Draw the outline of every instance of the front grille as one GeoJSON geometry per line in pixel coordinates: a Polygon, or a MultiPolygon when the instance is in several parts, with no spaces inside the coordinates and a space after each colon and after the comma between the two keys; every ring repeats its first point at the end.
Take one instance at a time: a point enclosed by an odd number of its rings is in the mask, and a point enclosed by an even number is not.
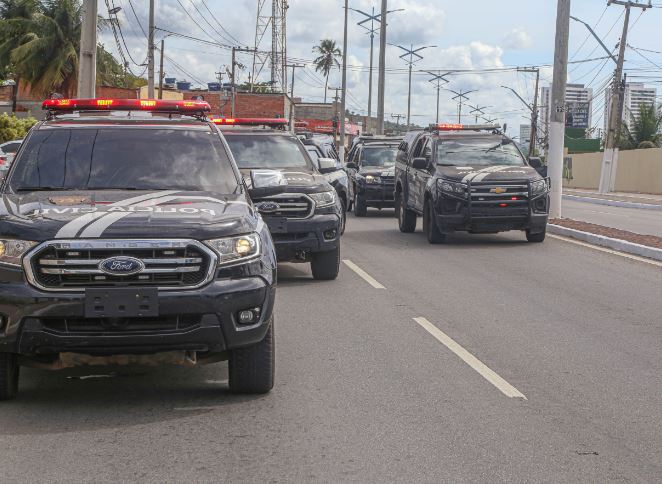
{"type": "Polygon", "coordinates": [[[184,315],[182,316],[175,316],[152,318],[121,318],[113,319],[91,318],[52,318],[40,319],[44,330],[56,333],[75,334],[104,333],[133,333],[174,332],[195,329],[201,324],[201,315],[184,315]]]}
{"type": "Polygon", "coordinates": [[[259,198],[254,198],[253,201],[256,205],[262,202],[274,202],[278,204],[278,209],[265,214],[265,216],[272,216],[299,219],[307,218],[312,215],[314,208],[314,203],[311,198],[303,194],[281,194],[281,195],[259,198]]]}
{"type": "Polygon", "coordinates": [[[211,266],[215,261],[214,254],[196,241],[115,241],[74,241],[45,243],[31,254],[27,263],[29,267],[29,274],[37,286],[47,290],[59,290],[113,287],[135,287],[183,288],[199,286],[208,279],[211,266]],[[131,257],[141,260],[144,264],[144,270],[133,275],[110,275],[100,269],[101,262],[112,257],[131,257]]]}
{"type": "Polygon", "coordinates": [[[470,184],[471,200],[471,217],[492,217],[496,216],[509,217],[526,217],[529,212],[529,185],[525,182],[505,182],[501,183],[493,182],[480,182],[470,184]]]}

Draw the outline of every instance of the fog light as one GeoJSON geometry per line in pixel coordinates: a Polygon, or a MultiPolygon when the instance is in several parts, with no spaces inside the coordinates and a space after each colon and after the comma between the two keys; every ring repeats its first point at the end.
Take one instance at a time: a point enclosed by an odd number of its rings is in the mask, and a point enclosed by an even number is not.
{"type": "Polygon", "coordinates": [[[327,240],[332,240],[336,238],[337,234],[337,230],[336,229],[332,229],[324,232],[324,238],[327,240]]]}
{"type": "Polygon", "coordinates": [[[260,317],[260,312],[261,312],[260,308],[254,308],[252,309],[245,310],[238,312],[237,317],[238,323],[244,325],[249,324],[253,324],[258,322],[260,317]]]}

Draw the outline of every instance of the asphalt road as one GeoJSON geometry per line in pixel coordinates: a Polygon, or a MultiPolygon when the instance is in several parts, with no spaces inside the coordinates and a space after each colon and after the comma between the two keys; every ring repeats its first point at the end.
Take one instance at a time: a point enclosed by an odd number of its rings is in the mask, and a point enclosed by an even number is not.
{"type": "Polygon", "coordinates": [[[644,235],[651,235],[662,237],[662,211],[658,210],[639,209],[600,205],[596,204],[570,200],[563,200],[562,208],[564,217],[628,231],[644,235]]]}
{"type": "Polygon", "coordinates": [[[20,399],[0,405],[0,464],[3,482],[66,481],[243,482],[659,482],[662,467],[662,268],[552,238],[542,245],[527,245],[522,234],[454,237],[447,246],[430,246],[421,234],[400,234],[393,218],[384,214],[362,219],[350,218],[342,255],[361,275],[344,264],[337,282],[314,283],[306,266],[281,267],[277,311],[277,386],[271,394],[258,397],[233,396],[227,392],[225,364],[192,369],[135,370],[84,379],[33,370],[23,371],[20,399]]]}

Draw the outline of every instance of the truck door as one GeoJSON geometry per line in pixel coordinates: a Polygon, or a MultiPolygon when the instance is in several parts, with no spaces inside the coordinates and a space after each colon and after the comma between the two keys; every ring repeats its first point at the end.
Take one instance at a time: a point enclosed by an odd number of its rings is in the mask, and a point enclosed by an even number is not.
{"type": "Polygon", "coordinates": [[[407,200],[407,206],[414,209],[417,207],[418,191],[418,184],[419,170],[415,169],[412,165],[414,159],[420,156],[426,141],[426,137],[424,136],[415,141],[415,144],[410,156],[407,172],[407,188],[406,192],[407,200]]]}
{"type": "Polygon", "coordinates": [[[428,182],[431,177],[432,142],[429,137],[425,137],[425,142],[419,155],[419,157],[425,158],[428,163],[425,169],[418,171],[418,175],[416,179],[416,190],[417,196],[415,208],[418,211],[422,213],[424,209],[425,194],[428,182]]]}

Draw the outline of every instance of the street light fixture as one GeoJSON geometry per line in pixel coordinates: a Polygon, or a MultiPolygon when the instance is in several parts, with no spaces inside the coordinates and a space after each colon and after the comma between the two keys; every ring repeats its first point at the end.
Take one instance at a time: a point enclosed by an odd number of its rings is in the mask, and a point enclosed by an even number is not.
{"type": "Polygon", "coordinates": [[[461,124],[462,111],[463,101],[465,98],[468,102],[469,98],[467,96],[467,94],[473,93],[479,90],[461,91],[463,90],[457,91],[445,88],[448,91],[456,95],[450,99],[457,100],[458,104],[458,123],[461,124]]]}
{"type": "Polygon", "coordinates": [[[428,82],[435,84],[436,82],[435,88],[437,92],[436,113],[436,123],[439,124],[440,120],[440,94],[442,82],[446,84],[450,82],[444,76],[451,74],[449,73],[442,74],[431,71],[426,71],[433,77],[428,82]]]}

